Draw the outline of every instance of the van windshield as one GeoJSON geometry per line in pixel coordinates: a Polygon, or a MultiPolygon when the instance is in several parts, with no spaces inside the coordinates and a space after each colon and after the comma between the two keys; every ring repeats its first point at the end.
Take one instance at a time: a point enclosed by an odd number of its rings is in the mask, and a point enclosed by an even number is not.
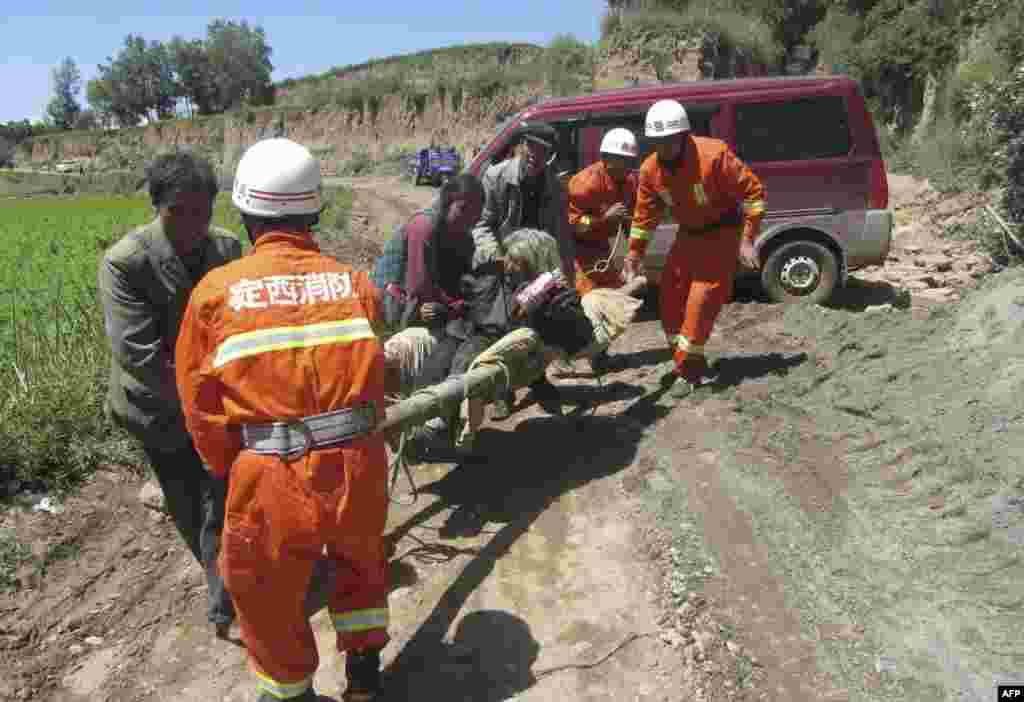
{"type": "MultiPolygon", "coordinates": [[[[484,153],[488,151],[495,145],[495,141],[501,136],[508,127],[520,119],[523,112],[516,112],[502,120],[498,123],[494,134],[486,143],[480,151],[480,153],[484,153]]],[[[491,159],[501,155],[500,149],[497,153],[491,155],[491,159]]]]}
{"type": "Polygon", "coordinates": [[[495,134],[496,136],[500,134],[511,124],[521,116],[522,112],[518,112],[507,117],[503,120],[498,123],[495,134]]]}

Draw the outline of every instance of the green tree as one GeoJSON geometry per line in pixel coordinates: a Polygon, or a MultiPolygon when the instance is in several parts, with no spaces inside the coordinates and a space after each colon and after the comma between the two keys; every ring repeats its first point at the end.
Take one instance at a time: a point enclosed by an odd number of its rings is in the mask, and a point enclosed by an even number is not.
{"type": "Polygon", "coordinates": [[[174,71],[179,88],[180,96],[185,99],[190,117],[195,113],[203,115],[212,114],[218,110],[219,100],[216,76],[203,40],[186,40],[180,37],[174,37],[168,46],[174,71]]]}
{"type": "Polygon", "coordinates": [[[91,109],[95,113],[98,124],[103,127],[110,128],[116,125],[123,126],[133,126],[138,123],[138,117],[123,104],[115,101],[115,88],[109,78],[97,78],[86,82],[86,97],[91,109]]]}
{"type": "Polygon", "coordinates": [[[99,120],[97,115],[94,110],[86,109],[79,113],[72,128],[79,130],[89,130],[96,129],[99,125],[99,120]]]}
{"type": "Polygon", "coordinates": [[[61,129],[71,129],[81,109],[76,97],[81,90],[81,76],[76,64],[72,58],[66,57],[61,64],[53,69],[51,74],[54,87],[54,96],[49,103],[46,110],[47,117],[53,125],[61,129]]]}
{"type": "Polygon", "coordinates": [[[174,115],[179,90],[175,78],[170,52],[161,42],[148,42],[140,36],[128,35],[122,48],[116,57],[108,59],[109,63],[98,67],[100,83],[94,89],[98,98],[107,103],[103,109],[109,114],[114,115],[122,125],[137,124],[141,119],[154,120],[174,115]]]}
{"type": "Polygon", "coordinates": [[[208,24],[205,46],[217,90],[218,108],[223,111],[242,104],[259,105],[273,103],[273,87],[271,81],[273,66],[270,60],[272,50],[267,42],[264,30],[260,26],[251,27],[245,20],[239,23],[220,19],[208,24]]]}

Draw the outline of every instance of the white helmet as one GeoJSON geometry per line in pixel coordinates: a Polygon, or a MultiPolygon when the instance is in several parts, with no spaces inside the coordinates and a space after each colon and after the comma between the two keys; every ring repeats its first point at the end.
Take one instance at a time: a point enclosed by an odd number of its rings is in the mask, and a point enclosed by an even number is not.
{"type": "Polygon", "coordinates": [[[605,154],[611,154],[629,157],[634,157],[638,156],[638,148],[636,139],[634,135],[630,130],[623,128],[615,128],[606,133],[602,140],[600,147],[600,153],[605,154]]]}
{"type": "Polygon", "coordinates": [[[275,218],[291,215],[314,214],[321,211],[321,177],[319,163],[306,148],[290,140],[282,138],[273,138],[257,142],[246,151],[237,167],[231,201],[244,213],[258,217],[275,218]]]}
{"type": "Polygon", "coordinates": [[[675,100],[662,100],[655,103],[648,111],[646,117],[645,136],[651,138],[665,137],[684,132],[690,131],[691,127],[685,108],[675,100]]]}

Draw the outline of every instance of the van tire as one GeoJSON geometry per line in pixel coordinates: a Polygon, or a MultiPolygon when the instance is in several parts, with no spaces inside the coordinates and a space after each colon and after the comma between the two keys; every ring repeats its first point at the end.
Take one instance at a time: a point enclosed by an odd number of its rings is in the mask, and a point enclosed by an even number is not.
{"type": "Polygon", "coordinates": [[[798,240],[782,244],[771,251],[762,270],[761,281],[766,293],[771,300],[778,303],[802,303],[823,304],[833,295],[839,279],[839,262],[834,252],[825,246],[814,241],[798,240]]]}

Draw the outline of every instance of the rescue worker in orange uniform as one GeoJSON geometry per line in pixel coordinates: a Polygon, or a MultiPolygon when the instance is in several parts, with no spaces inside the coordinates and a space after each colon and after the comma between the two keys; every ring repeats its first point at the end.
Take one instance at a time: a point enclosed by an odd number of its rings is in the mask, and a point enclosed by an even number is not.
{"type": "Polygon", "coordinates": [[[721,140],[692,136],[685,108],[673,99],[656,102],[646,114],[645,136],[654,141],[656,151],[641,164],[637,200],[630,233],[629,251],[623,265],[626,278],[643,274],[643,257],[654,232],[670,213],[679,228],[660,279],[660,307],[663,330],[674,353],[672,370],[663,376],[662,384],[669,386],[669,396],[679,399],[688,395],[709,373],[704,348],[720,311],[731,297],[738,257],[750,269],[758,268],[754,246],[765,208],[765,189],[750,169],[721,140]]]}
{"type": "Polygon", "coordinates": [[[601,159],[575,175],[569,182],[569,223],[573,228],[576,241],[575,272],[575,286],[581,297],[596,288],[619,288],[624,282],[621,271],[610,260],[612,253],[611,247],[621,225],[627,222],[635,202],[637,187],[637,175],[628,169],[638,154],[636,138],[628,129],[618,128],[609,131],[602,140],[600,147],[601,159]]]}
{"type": "Polygon", "coordinates": [[[327,598],[340,652],[347,652],[348,700],[373,700],[380,687],[380,651],[387,643],[389,581],[383,536],[387,508],[385,439],[373,430],[384,415],[385,377],[383,347],[376,334],[380,324],[379,302],[368,276],[321,253],[310,232],[322,211],[320,165],[307,149],[285,138],[260,141],[246,152],[238,165],[232,197],[254,247],[248,255],[207,275],[192,293],[176,348],[176,375],[187,425],[198,450],[215,475],[229,479],[221,562],[262,702],[317,699],[311,685],[319,657],[303,603],[314,564],[326,552],[335,572],[334,588],[327,598]]]}
{"type": "MultiPolygon", "coordinates": [[[[568,184],[568,215],[576,240],[575,273],[575,287],[581,298],[596,288],[620,288],[624,283],[622,272],[613,260],[613,242],[617,242],[621,227],[627,226],[635,202],[637,187],[637,175],[629,169],[639,154],[635,135],[625,128],[614,128],[604,135],[599,150],[601,158],[574,176],[568,184]]],[[[599,374],[615,369],[618,365],[605,349],[591,357],[590,362],[594,372],[599,374]]]]}

